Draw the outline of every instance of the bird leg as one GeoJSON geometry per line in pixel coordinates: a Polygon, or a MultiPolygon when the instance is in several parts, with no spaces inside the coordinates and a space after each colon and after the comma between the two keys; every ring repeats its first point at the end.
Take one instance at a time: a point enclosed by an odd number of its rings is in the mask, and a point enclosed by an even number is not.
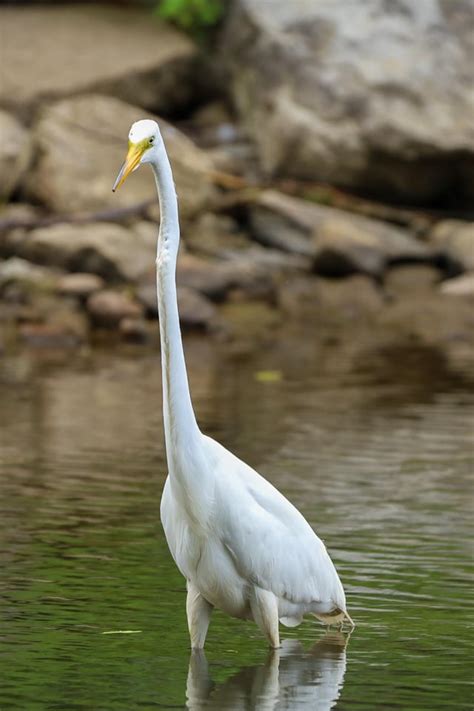
{"type": "Polygon", "coordinates": [[[195,586],[189,581],[187,581],[187,594],[186,609],[188,626],[191,642],[192,649],[203,649],[207,633],[213,606],[203,597],[195,586]]]}
{"type": "Polygon", "coordinates": [[[278,604],[277,599],[273,593],[255,586],[252,588],[250,596],[250,606],[254,620],[269,642],[271,647],[274,649],[280,648],[279,631],[278,604]]]}

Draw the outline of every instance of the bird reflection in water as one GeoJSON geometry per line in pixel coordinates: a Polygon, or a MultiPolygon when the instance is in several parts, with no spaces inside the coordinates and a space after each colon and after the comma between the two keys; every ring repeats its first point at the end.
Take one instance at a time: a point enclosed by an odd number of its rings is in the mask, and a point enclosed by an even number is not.
{"type": "Polygon", "coordinates": [[[200,711],[204,709],[218,709],[222,711],[328,711],[334,707],[341,693],[346,667],[346,649],[349,637],[340,632],[330,631],[309,650],[305,651],[301,643],[295,640],[283,640],[281,649],[271,650],[265,664],[244,668],[221,684],[215,684],[211,679],[205,653],[201,650],[194,650],[190,659],[187,683],[187,710],[200,711]]]}

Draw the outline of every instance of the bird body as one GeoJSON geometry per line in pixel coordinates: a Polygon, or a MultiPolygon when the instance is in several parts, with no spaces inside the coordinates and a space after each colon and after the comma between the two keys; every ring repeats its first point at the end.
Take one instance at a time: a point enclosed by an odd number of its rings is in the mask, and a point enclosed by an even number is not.
{"type": "Polygon", "coordinates": [[[157,251],[157,288],[162,357],[163,413],[168,472],[161,503],[161,518],[168,545],[177,566],[187,581],[187,608],[188,625],[193,648],[203,648],[213,607],[235,617],[255,620],[273,648],[279,646],[278,621],[290,627],[299,624],[305,614],[312,613],[327,624],[349,620],[343,587],[324,545],[298,510],[269,482],[228,450],[199,430],[192,407],[180,330],[175,277],[179,240],[178,207],[170,164],[158,126],[154,121],[145,120],[134,123],[129,133],[129,152],[115,184],[114,190],[142,163],[150,163],[154,173],[160,201],[161,219],[157,251]]]}

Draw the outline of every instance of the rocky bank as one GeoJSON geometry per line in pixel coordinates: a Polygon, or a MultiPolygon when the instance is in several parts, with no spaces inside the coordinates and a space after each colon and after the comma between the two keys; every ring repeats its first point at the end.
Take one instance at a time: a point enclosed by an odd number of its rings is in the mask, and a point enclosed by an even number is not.
{"type": "Polygon", "coordinates": [[[469,221],[468,198],[474,194],[473,94],[466,67],[472,48],[465,25],[471,4],[426,0],[420,8],[404,2],[349,3],[342,13],[336,4],[325,3],[234,0],[213,49],[204,53],[180,33],[136,9],[90,6],[0,8],[7,43],[2,55],[6,79],[0,89],[0,321],[0,351],[19,347],[74,348],[96,341],[146,343],[157,339],[154,261],[159,214],[153,181],[145,168],[131,176],[125,188],[114,196],[110,190],[124,153],[129,125],[140,117],[153,116],[159,121],[174,169],[182,222],[182,246],[178,268],[178,294],[183,329],[201,330],[213,338],[234,340],[259,339],[288,322],[299,323],[311,333],[354,339],[364,330],[427,343],[455,344],[464,353],[472,350],[474,286],[474,223],[469,221]],[[45,42],[46,28],[56,28],[58,42],[45,42]],[[374,202],[376,194],[393,203],[374,202]]]}

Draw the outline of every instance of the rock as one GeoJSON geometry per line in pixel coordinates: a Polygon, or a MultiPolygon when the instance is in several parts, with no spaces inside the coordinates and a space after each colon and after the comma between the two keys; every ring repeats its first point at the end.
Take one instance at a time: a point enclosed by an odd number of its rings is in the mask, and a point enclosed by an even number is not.
{"type": "Polygon", "coordinates": [[[94,3],[83,6],[75,4],[34,7],[1,7],[0,22],[2,26],[2,81],[0,85],[0,104],[31,111],[32,106],[43,100],[93,91],[102,91],[154,110],[170,112],[185,107],[196,92],[194,77],[198,74],[197,47],[184,35],[153,17],[147,8],[113,7],[94,3]]]}
{"type": "MultiPolygon", "coordinates": [[[[140,118],[155,118],[141,109],[113,98],[97,95],[86,95],[60,101],[44,109],[32,132],[38,158],[27,180],[26,189],[32,198],[58,213],[92,212],[109,208],[116,209],[139,204],[147,200],[156,200],[156,189],[149,167],[144,166],[129,177],[125,186],[113,194],[111,188],[126,153],[128,132],[132,123],[140,118]]],[[[195,146],[193,142],[178,130],[160,119],[159,123],[172,165],[178,194],[181,217],[185,218],[201,210],[212,200],[214,189],[209,176],[213,165],[207,155],[195,146]]]]}
{"type": "Polygon", "coordinates": [[[21,340],[30,347],[43,348],[54,348],[65,349],[78,347],[86,341],[88,333],[88,326],[85,317],[75,309],[68,308],[63,305],[48,303],[48,313],[43,314],[44,322],[24,322],[19,325],[18,330],[21,340]]]}
{"type": "Polygon", "coordinates": [[[255,205],[250,210],[250,227],[253,237],[260,243],[266,246],[272,247],[289,253],[304,256],[313,256],[314,248],[311,242],[300,227],[293,224],[290,220],[280,213],[261,205],[255,205]]]}
{"type": "MultiPolygon", "coordinates": [[[[180,319],[183,328],[196,328],[201,329],[210,327],[214,322],[216,315],[216,309],[210,300],[195,288],[187,286],[180,285],[177,290],[180,319]]],[[[145,308],[147,317],[156,319],[158,315],[156,288],[155,282],[149,282],[140,285],[137,291],[137,298],[145,308]]]]}
{"type": "Polygon", "coordinates": [[[20,180],[29,164],[31,156],[31,142],[29,133],[14,117],[7,113],[0,110],[0,134],[1,138],[0,147],[0,201],[7,200],[18,185],[20,180]]]}
{"type": "Polygon", "coordinates": [[[328,276],[342,276],[356,272],[360,272],[380,278],[388,265],[399,262],[431,261],[433,257],[430,249],[411,235],[409,231],[382,221],[354,214],[337,208],[321,205],[285,195],[274,191],[263,191],[249,207],[259,240],[285,251],[312,257],[315,272],[328,276]]]}
{"type": "Polygon", "coordinates": [[[150,281],[139,284],[136,293],[137,300],[142,304],[145,309],[146,316],[149,318],[158,318],[158,308],[157,301],[156,282],[154,281],[150,281]]]}
{"type": "Polygon", "coordinates": [[[216,307],[204,296],[194,289],[187,287],[180,287],[178,290],[178,302],[181,326],[186,329],[206,329],[210,327],[216,316],[216,307]]]}
{"type": "Polygon", "coordinates": [[[104,328],[117,328],[122,320],[126,318],[133,319],[142,317],[143,313],[143,307],[124,293],[111,290],[102,290],[91,295],[87,301],[87,309],[93,325],[104,328]]]}
{"type": "Polygon", "coordinates": [[[384,300],[381,292],[370,278],[362,275],[355,275],[342,279],[328,279],[320,277],[292,280],[285,282],[280,289],[279,296],[279,305],[286,313],[303,321],[316,321],[321,325],[339,326],[343,323],[357,322],[363,319],[375,317],[382,309],[384,305],[384,300]]]}
{"type": "Polygon", "coordinates": [[[132,343],[138,343],[142,344],[148,342],[150,339],[150,335],[148,330],[146,321],[142,318],[134,318],[124,317],[119,324],[119,331],[121,336],[124,341],[132,343]]]}
{"type": "Polygon", "coordinates": [[[34,206],[27,203],[18,203],[10,203],[0,207],[0,225],[3,230],[11,229],[24,222],[31,223],[32,221],[41,219],[42,213],[37,206],[34,206]]]}
{"type": "Polygon", "coordinates": [[[389,264],[404,262],[414,262],[431,261],[432,256],[428,248],[422,243],[416,241],[407,231],[380,221],[344,212],[335,208],[321,207],[322,218],[313,235],[314,249],[314,268],[316,272],[329,276],[342,276],[357,272],[380,278],[389,264]]]}
{"type": "Polygon", "coordinates": [[[227,265],[188,254],[184,254],[179,256],[177,268],[177,282],[179,287],[187,287],[195,290],[213,300],[222,300],[233,284],[232,275],[227,265]]]}
{"type": "Polygon", "coordinates": [[[440,290],[442,294],[453,296],[471,297],[474,297],[474,272],[470,272],[454,278],[449,279],[442,283],[440,290]]]}
{"type": "Polygon", "coordinates": [[[8,286],[12,284],[20,285],[25,288],[40,289],[46,291],[50,291],[56,286],[59,276],[58,272],[49,268],[39,266],[17,257],[12,257],[8,259],[0,262],[0,294],[8,286]]]}
{"type": "Polygon", "coordinates": [[[264,168],[268,173],[333,183],[407,201],[438,201],[454,194],[467,201],[474,195],[474,94],[470,69],[473,65],[472,1],[424,0],[420,2],[377,0],[315,3],[311,0],[234,0],[221,37],[221,52],[230,74],[230,87],[237,109],[258,146],[264,168]]]}
{"type": "Polygon", "coordinates": [[[443,220],[436,225],[430,234],[429,238],[435,249],[436,249],[451,262],[455,269],[465,271],[474,271],[474,222],[465,222],[457,220],[443,220]]]}
{"type": "Polygon", "coordinates": [[[385,292],[389,298],[397,300],[401,299],[406,300],[410,300],[413,304],[418,299],[422,299],[434,293],[441,278],[441,273],[432,266],[424,265],[411,264],[407,265],[396,266],[388,270],[384,279],[384,288],[385,292]]]}
{"type": "Polygon", "coordinates": [[[178,286],[186,286],[194,289],[214,301],[222,301],[232,289],[236,289],[243,293],[249,298],[267,298],[273,295],[275,288],[275,270],[271,271],[248,256],[237,257],[226,261],[216,262],[185,254],[178,259],[177,278],[178,286]]]}
{"type": "Polygon", "coordinates": [[[82,224],[58,224],[33,230],[27,236],[17,247],[18,252],[33,261],[55,265],[68,269],[97,274],[109,280],[119,280],[136,281],[154,265],[155,254],[156,231],[152,225],[137,225],[133,228],[128,228],[112,223],[103,222],[82,224]]]}
{"type": "Polygon", "coordinates": [[[85,273],[79,272],[65,275],[58,280],[57,287],[58,292],[63,296],[76,298],[80,300],[85,300],[92,294],[104,288],[105,284],[104,280],[95,274],[85,273]]]}
{"type": "Polygon", "coordinates": [[[225,258],[229,253],[249,248],[252,244],[248,237],[240,231],[238,224],[231,217],[210,213],[206,213],[200,216],[187,227],[183,234],[183,239],[186,246],[196,254],[209,257],[225,258]]]}

